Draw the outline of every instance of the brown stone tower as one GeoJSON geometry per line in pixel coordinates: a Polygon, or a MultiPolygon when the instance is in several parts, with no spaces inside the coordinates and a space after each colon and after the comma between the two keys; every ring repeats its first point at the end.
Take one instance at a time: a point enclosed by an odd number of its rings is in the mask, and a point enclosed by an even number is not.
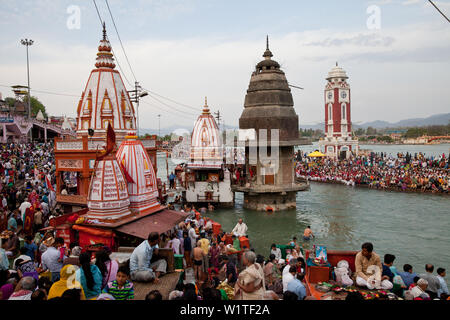
{"type": "Polygon", "coordinates": [[[296,208],[296,192],[305,189],[306,185],[302,183],[296,183],[295,178],[294,146],[301,144],[299,137],[298,116],[293,107],[294,103],[289,85],[284,73],[280,68],[279,63],[271,59],[273,55],[269,48],[269,43],[267,37],[267,48],[263,55],[265,59],[258,63],[255,70],[252,74],[245,99],[244,109],[239,121],[239,129],[255,129],[257,147],[252,149],[252,142],[246,142],[246,173],[249,178],[251,169],[254,177],[242,187],[234,187],[234,191],[244,191],[244,207],[255,210],[271,210],[275,211],[296,208]],[[271,136],[275,135],[274,131],[278,129],[278,156],[271,149],[271,136]],[[266,129],[267,151],[261,150],[261,140],[265,134],[260,129],[266,129]]]}

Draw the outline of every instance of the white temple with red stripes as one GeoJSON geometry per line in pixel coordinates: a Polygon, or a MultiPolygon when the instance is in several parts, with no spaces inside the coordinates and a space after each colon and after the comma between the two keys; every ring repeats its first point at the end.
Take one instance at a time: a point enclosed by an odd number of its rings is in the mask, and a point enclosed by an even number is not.
{"type": "Polygon", "coordinates": [[[180,222],[185,220],[187,214],[170,210],[161,204],[156,173],[156,135],[150,139],[139,139],[136,135],[136,119],[133,105],[120,73],[116,70],[111,45],[107,38],[104,25],[103,36],[98,47],[95,67],[91,72],[77,107],[77,137],[73,139],[55,139],[55,148],[57,187],[57,201],[66,214],[57,218],[54,223],[58,235],[64,236],[68,243],[78,239],[81,246],[86,247],[99,244],[108,245],[114,250],[121,246],[130,246],[147,238],[150,232],[164,233],[172,229],[180,222]],[[65,178],[68,174],[76,177],[76,184],[70,188],[68,194],[60,194],[66,183],[65,178]]]}
{"type": "Polygon", "coordinates": [[[117,160],[129,176],[128,191],[130,202],[130,209],[134,212],[144,214],[156,208],[160,207],[158,200],[158,192],[156,175],[149,157],[143,146],[142,142],[138,140],[135,132],[130,132],[121,144],[116,154],[117,160]]]}
{"type": "Polygon", "coordinates": [[[114,130],[118,138],[124,137],[130,129],[136,129],[136,121],[134,109],[120,73],[116,70],[110,42],[107,40],[105,27],[103,30],[103,38],[100,42],[95,65],[96,68],[91,71],[90,75],[78,104],[77,115],[77,135],[87,135],[89,129],[94,130],[94,137],[105,135],[108,123],[110,123],[114,130]]]}
{"type": "Polygon", "coordinates": [[[190,203],[208,203],[226,206],[234,204],[234,194],[231,190],[231,178],[230,173],[224,164],[224,153],[223,140],[216,122],[210,111],[205,97],[205,104],[201,114],[196,121],[191,136],[191,144],[189,160],[187,164],[185,196],[186,201],[190,203]]]}

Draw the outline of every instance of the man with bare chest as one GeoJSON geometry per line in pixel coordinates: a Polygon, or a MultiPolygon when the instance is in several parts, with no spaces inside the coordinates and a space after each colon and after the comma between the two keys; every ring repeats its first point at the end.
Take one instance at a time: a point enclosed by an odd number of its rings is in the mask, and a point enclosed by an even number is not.
{"type": "Polygon", "coordinates": [[[196,281],[200,282],[203,273],[202,268],[203,261],[203,257],[205,254],[202,248],[201,247],[201,243],[200,239],[197,243],[197,245],[193,250],[193,258],[194,270],[196,281]]]}

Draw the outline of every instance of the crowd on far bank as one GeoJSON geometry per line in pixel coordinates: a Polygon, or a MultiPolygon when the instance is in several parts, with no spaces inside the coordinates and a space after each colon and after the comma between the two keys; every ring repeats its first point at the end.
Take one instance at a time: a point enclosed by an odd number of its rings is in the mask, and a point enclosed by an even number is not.
{"type": "Polygon", "coordinates": [[[414,191],[438,193],[448,194],[450,183],[450,156],[443,155],[436,157],[426,157],[422,153],[410,154],[397,154],[397,157],[383,153],[372,153],[368,156],[351,156],[349,159],[341,160],[326,158],[310,158],[304,155],[297,155],[296,173],[297,177],[313,181],[340,183],[353,186],[358,185],[381,190],[414,191]]]}

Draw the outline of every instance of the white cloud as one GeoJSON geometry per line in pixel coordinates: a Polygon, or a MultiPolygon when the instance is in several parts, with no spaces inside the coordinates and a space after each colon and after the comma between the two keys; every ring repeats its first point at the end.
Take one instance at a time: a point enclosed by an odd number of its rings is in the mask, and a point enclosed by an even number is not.
{"type": "Polygon", "coordinates": [[[408,5],[417,4],[422,1],[418,0],[405,0],[407,1],[402,1],[401,4],[404,5],[408,5]]]}

